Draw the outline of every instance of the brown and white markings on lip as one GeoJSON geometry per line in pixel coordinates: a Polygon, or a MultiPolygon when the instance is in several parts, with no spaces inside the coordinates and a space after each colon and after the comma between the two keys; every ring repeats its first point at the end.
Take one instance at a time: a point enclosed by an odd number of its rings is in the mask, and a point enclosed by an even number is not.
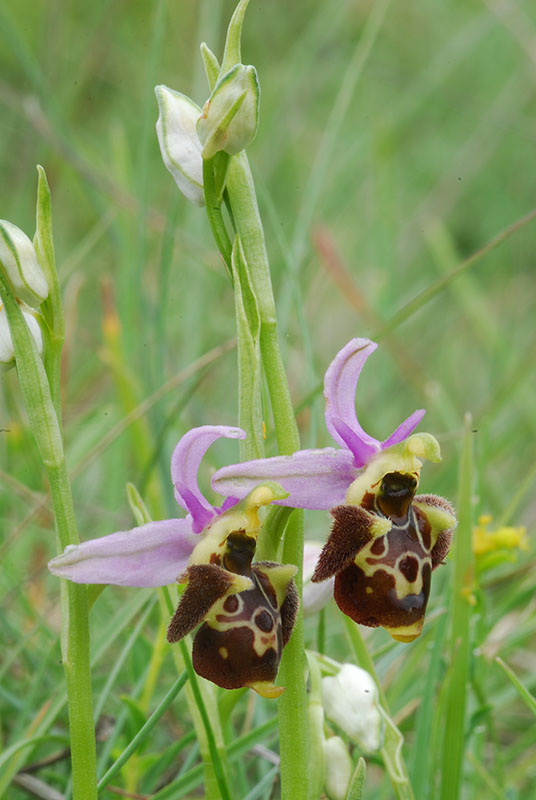
{"type": "Polygon", "coordinates": [[[224,688],[230,689],[247,686],[268,697],[276,697],[284,690],[274,685],[283,648],[288,640],[293,628],[298,604],[296,590],[292,579],[296,571],[296,567],[268,562],[251,563],[255,550],[255,542],[241,530],[229,535],[229,540],[222,558],[224,567],[214,564],[193,564],[187,570],[184,577],[189,582],[168,628],[168,641],[177,641],[199,624],[203,623],[195,635],[193,646],[193,664],[197,673],[224,688]]]}
{"type": "Polygon", "coordinates": [[[359,506],[345,505],[333,508],[334,525],[313,580],[322,580],[335,573],[334,597],[341,610],[356,622],[371,627],[383,626],[396,640],[408,642],[420,636],[430,591],[431,573],[442,562],[448,551],[452,529],[455,524],[454,512],[446,500],[432,495],[415,496],[419,472],[405,473],[394,471],[386,474],[364,493],[359,506]]]}

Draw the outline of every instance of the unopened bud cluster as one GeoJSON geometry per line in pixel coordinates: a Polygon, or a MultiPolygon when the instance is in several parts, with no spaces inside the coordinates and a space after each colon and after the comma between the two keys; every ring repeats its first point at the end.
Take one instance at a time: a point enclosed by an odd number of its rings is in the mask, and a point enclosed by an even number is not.
{"type": "Polygon", "coordinates": [[[193,203],[200,206],[204,205],[203,178],[203,160],[211,159],[220,151],[234,156],[245,149],[254,139],[258,128],[260,90],[255,67],[236,64],[218,79],[211,94],[201,110],[188,96],[162,85],[155,88],[159,109],[159,116],[156,126],[163,161],[175,180],[180,191],[193,203]]]}
{"type": "MultiPolygon", "coordinates": [[[[39,352],[43,350],[43,340],[38,320],[39,314],[36,310],[47,297],[49,289],[45,275],[39,263],[35,248],[31,240],[20,228],[5,220],[0,220],[0,266],[3,276],[19,301],[24,318],[39,352]]],[[[15,362],[12,338],[4,305],[0,301],[0,368],[9,369],[15,362]]]]}

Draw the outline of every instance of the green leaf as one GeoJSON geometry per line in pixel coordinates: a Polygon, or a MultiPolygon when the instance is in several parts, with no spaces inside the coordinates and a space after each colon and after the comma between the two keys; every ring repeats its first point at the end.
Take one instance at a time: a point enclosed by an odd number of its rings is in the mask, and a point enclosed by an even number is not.
{"type": "Polygon", "coordinates": [[[362,800],[366,775],[366,761],[360,756],[358,763],[351,780],[347,795],[346,800],[362,800]]]}
{"type": "Polygon", "coordinates": [[[52,336],[63,341],[64,335],[64,321],[61,297],[61,289],[56,266],[53,236],[51,201],[50,189],[45,171],[41,165],[37,165],[38,181],[36,212],[36,231],[34,239],[34,244],[40,265],[45,274],[49,288],[49,296],[41,307],[52,336]]]}
{"type": "Polygon", "coordinates": [[[236,64],[241,63],[241,47],[242,27],[249,0],[241,0],[237,6],[229,24],[226,39],[224,54],[220,72],[220,76],[224,74],[236,64]]]}
{"type": "Polygon", "coordinates": [[[220,66],[217,57],[203,41],[200,46],[200,50],[203,63],[210,90],[212,91],[218,79],[220,71],[220,66]]]}
{"type": "Polygon", "coordinates": [[[460,795],[464,756],[467,694],[467,687],[471,658],[470,620],[473,608],[470,601],[473,590],[474,573],[472,542],[473,516],[473,482],[474,478],[472,421],[470,415],[466,415],[459,476],[458,525],[455,537],[450,646],[450,666],[448,677],[442,758],[441,787],[441,800],[456,800],[460,795]]]}
{"type": "Polygon", "coordinates": [[[129,739],[133,739],[146,722],[146,716],[139,703],[128,695],[121,695],[120,698],[122,702],[126,707],[128,711],[128,720],[127,727],[129,739]]]}

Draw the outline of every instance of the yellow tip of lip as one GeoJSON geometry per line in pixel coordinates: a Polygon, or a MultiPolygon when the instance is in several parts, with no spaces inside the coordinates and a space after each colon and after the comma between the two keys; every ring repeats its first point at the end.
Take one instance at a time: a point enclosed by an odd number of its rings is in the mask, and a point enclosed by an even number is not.
{"type": "Polygon", "coordinates": [[[284,691],[284,687],[278,686],[268,682],[258,682],[250,684],[249,683],[249,687],[255,691],[260,695],[266,698],[270,699],[279,697],[284,691]]]}
{"type": "Polygon", "coordinates": [[[406,643],[412,642],[420,636],[420,633],[415,634],[411,635],[395,634],[397,633],[390,632],[391,637],[398,641],[406,643]]]}

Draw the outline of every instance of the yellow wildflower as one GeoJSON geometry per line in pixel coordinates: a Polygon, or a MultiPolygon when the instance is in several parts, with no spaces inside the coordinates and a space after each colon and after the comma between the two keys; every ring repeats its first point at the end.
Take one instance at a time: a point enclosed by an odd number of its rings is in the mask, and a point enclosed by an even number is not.
{"type": "Polygon", "coordinates": [[[501,526],[493,531],[487,530],[492,521],[491,515],[481,515],[478,520],[478,525],[473,528],[473,550],[477,558],[498,550],[508,550],[517,549],[529,551],[529,542],[525,527],[501,526]]]}

